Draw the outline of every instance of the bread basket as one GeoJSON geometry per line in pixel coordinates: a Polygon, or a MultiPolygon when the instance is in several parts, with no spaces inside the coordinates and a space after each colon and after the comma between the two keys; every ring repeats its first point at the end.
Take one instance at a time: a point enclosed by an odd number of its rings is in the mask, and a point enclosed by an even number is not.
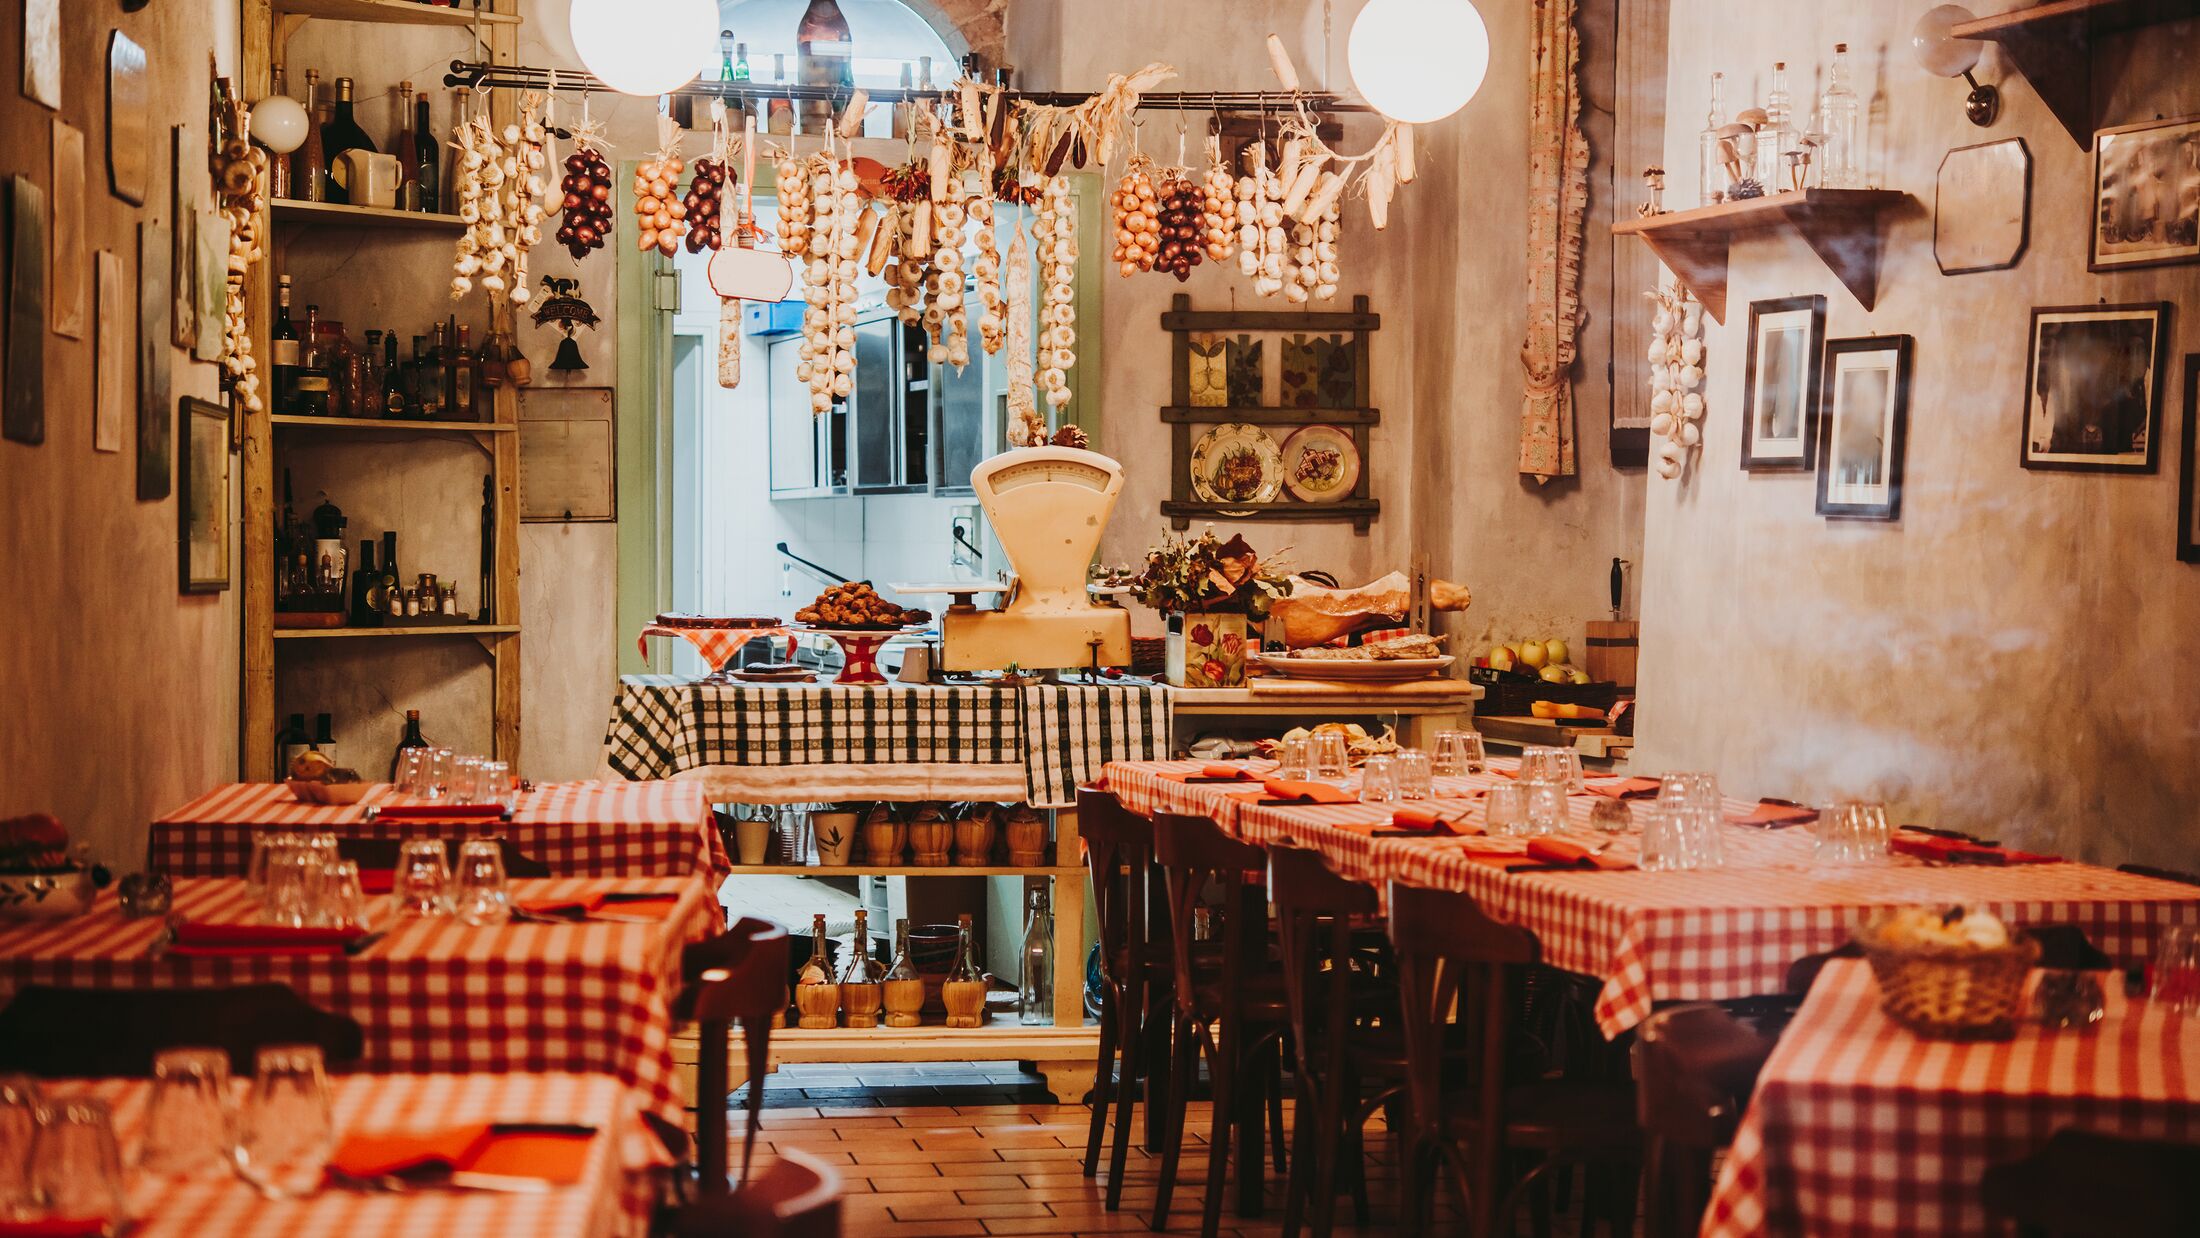
{"type": "Polygon", "coordinates": [[[2007,945],[1985,946],[1896,940],[1885,917],[1861,927],[1856,936],[1878,981],[1881,1009],[1891,1021],[1923,1038],[1963,1040],[2002,1039],[2013,1034],[2027,974],[2040,957],[2037,941],[2014,934],[2007,945]]]}

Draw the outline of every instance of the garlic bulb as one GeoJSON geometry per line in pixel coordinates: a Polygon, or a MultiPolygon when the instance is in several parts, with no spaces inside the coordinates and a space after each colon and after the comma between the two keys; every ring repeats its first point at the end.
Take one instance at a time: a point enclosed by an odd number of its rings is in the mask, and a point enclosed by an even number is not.
{"type": "MultiPolygon", "coordinates": [[[[1048,179],[1043,188],[1039,216],[1034,229],[1043,256],[1045,296],[1039,322],[1045,327],[1075,327],[1074,291],[1075,262],[1077,258],[1075,208],[1066,178],[1058,175],[1048,179]]],[[[1044,350],[1039,378],[1047,405],[1059,413],[1072,399],[1066,372],[1075,365],[1073,348],[1057,347],[1044,350]]]]}

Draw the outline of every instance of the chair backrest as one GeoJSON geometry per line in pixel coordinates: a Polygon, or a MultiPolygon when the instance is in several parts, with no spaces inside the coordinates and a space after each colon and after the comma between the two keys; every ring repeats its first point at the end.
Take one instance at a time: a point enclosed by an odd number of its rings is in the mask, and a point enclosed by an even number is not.
{"type": "Polygon", "coordinates": [[[1345,1034],[1351,1018],[1371,1012],[1355,1011],[1351,993],[1355,969],[1352,917],[1377,915],[1380,904],[1373,887],[1346,879],[1331,871],[1318,851],[1275,845],[1269,849],[1269,896],[1275,910],[1297,1066],[1301,1072],[1319,1079],[1321,1059],[1315,1048],[1334,1046],[1345,1034]]]}
{"type": "Polygon", "coordinates": [[[233,1073],[250,1077],[259,1048],[279,1044],[312,1044],[320,1047],[331,1068],[356,1062],[363,1052],[363,1032],[356,1020],[313,1007],[288,986],[272,983],[220,988],[68,988],[39,985],[23,986],[0,1013],[0,1069],[46,1076],[148,1076],[155,1053],[172,1047],[215,1046],[228,1053],[233,1073]]]}
{"type": "Polygon", "coordinates": [[[1123,808],[1115,794],[1083,787],[1077,793],[1077,823],[1092,880],[1094,909],[1104,959],[1111,968],[1136,945],[1142,945],[1141,895],[1145,886],[1145,874],[1154,861],[1152,823],[1123,808]]]}
{"type": "Polygon", "coordinates": [[[789,941],[784,928],[758,919],[743,919],[723,936],[719,964],[703,971],[694,1006],[699,1035],[697,1090],[697,1159],[701,1196],[724,1195],[727,1189],[730,1026],[738,1019],[745,1035],[748,1080],[747,1119],[740,1182],[746,1183],[760,1121],[763,1081],[769,1070],[769,1034],[772,1017],[786,1008],[789,941]]]}
{"type": "MultiPolygon", "coordinates": [[[[1196,913],[1208,888],[1218,889],[1223,956],[1243,966],[1258,962],[1248,957],[1249,945],[1262,939],[1245,920],[1258,909],[1246,894],[1256,888],[1267,862],[1264,849],[1230,838],[1212,821],[1196,816],[1156,813],[1153,820],[1155,858],[1164,872],[1173,967],[1179,981],[1174,988],[1179,1011],[1188,1016],[1198,1015],[1199,986],[1189,980],[1196,975],[1192,959],[1196,941],[1196,913]]],[[[1225,985],[1224,1001],[1233,1001],[1237,993],[1225,985]]]]}
{"type": "Polygon", "coordinates": [[[1539,943],[1530,931],[1491,920],[1469,895],[1390,884],[1388,930],[1397,962],[1408,1064],[1408,1091],[1413,1122],[1423,1130],[1435,1130],[1442,1121],[1442,1068],[1456,1002],[1456,1026],[1465,1040],[1484,1132],[1500,1129],[1508,1044],[1508,972],[1540,961],[1539,943]]]}
{"type": "Polygon", "coordinates": [[[796,1149],[782,1149],[771,1167],[736,1193],[703,1197],[678,1212],[669,1229],[673,1238],[840,1238],[842,1181],[834,1168],[796,1149]]]}
{"type": "Polygon", "coordinates": [[[1773,1043],[1714,1004],[1688,1004],[1656,1011],[1639,1026],[1632,1050],[1639,1125],[1649,1134],[1689,1148],[1712,1152],[1730,1140],[1773,1043]]]}
{"type": "MultiPolygon", "coordinates": [[[[389,870],[395,868],[401,856],[402,838],[340,837],[337,844],[339,857],[355,861],[362,870],[389,870]]],[[[547,863],[519,851],[508,838],[497,838],[507,876],[514,878],[545,878],[555,875],[547,863]]],[[[450,861],[455,867],[459,838],[445,838],[446,849],[450,854],[450,861]]]]}

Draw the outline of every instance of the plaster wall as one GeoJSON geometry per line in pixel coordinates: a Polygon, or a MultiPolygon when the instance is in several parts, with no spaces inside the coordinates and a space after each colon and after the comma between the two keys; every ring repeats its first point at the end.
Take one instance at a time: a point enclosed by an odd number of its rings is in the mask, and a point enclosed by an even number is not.
{"type": "MultiPolygon", "coordinates": [[[[170,216],[169,124],[185,123],[187,153],[204,150],[209,53],[225,73],[236,67],[236,6],[209,0],[178,0],[129,15],[112,6],[61,5],[63,118],[86,137],[85,233],[87,330],[76,340],[37,327],[44,351],[45,442],[0,444],[0,678],[0,817],[50,811],[103,859],[133,868],[142,860],[146,822],[234,773],[237,759],[238,592],[179,595],[177,498],[140,502],[135,496],[135,423],[126,423],[123,452],[93,450],[94,367],[90,254],[105,249],[119,256],[126,290],[139,284],[138,223],[170,216]],[[108,192],[104,87],[108,33],[119,28],[149,52],[154,147],[146,206],[135,207],[108,192]]],[[[0,3],[0,59],[12,76],[0,97],[0,172],[31,179],[53,209],[51,122],[55,114],[21,95],[12,77],[21,60],[22,2],[0,3]]],[[[216,369],[172,349],[172,396],[217,397],[216,369]]],[[[130,356],[136,339],[134,302],[120,347],[130,356]]]]}
{"type": "MultiPolygon", "coordinates": [[[[1763,86],[1773,60],[1787,59],[1802,94],[1840,39],[1861,58],[1858,89],[1872,117],[1871,165],[1879,183],[1917,198],[1889,219],[1876,311],[1865,312],[1796,237],[1774,234],[1733,247],[1728,323],[1710,324],[1705,447],[1679,484],[1652,480],[1646,513],[1639,766],[1716,769],[1730,793],[1821,800],[1844,795],[1886,798],[1896,818],[1969,830],[2086,860],[2200,866],[2190,806],[2200,791],[2200,736],[2188,701],[2200,680],[2190,629],[2200,614],[2200,574],[2174,559],[2183,357],[2200,337],[2200,265],[2093,275],[2086,270],[2091,163],[1991,45],[1977,76],[2003,88],[2004,117],[1984,132],[1963,120],[1964,83],[1926,76],[1906,49],[1916,3],[1876,0],[1821,6],[1673,0],[1665,166],[1692,170],[1709,73],[1725,70],[1730,112],[1763,86]],[[1810,476],[1744,474],[1737,466],[1748,303],[1810,293],[1826,296],[1828,337],[1907,334],[1916,340],[1904,491],[1899,523],[1833,522],[1816,516],[1810,476]],[[2172,300],[2159,470],[2150,476],[2024,471],[2018,453],[2030,307],[2172,300]],[[1931,252],[1935,171],[1949,147],[2021,136],[2033,155],[2030,247],[2013,270],[1943,277],[1931,252]]],[[[2111,42],[2096,59],[2096,101],[2104,127],[2200,112],[2200,23],[2182,22],[2111,42]]],[[[1621,382],[1645,382],[1643,362],[1624,358],[1621,382]]]]}

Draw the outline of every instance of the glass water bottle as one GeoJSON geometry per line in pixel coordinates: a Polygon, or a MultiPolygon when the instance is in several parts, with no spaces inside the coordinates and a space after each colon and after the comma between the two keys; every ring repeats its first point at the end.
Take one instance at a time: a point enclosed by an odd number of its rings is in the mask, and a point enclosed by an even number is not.
{"type": "Polygon", "coordinates": [[[1705,127],[1699,135],[1699,170],[1700,204],[1708,206],[1724,200],[1727,183],[1721,152],[1721,139],[1719,133],[1726,123],[1723,111],[1723,73],[1712,73],[1710,88],[1710,104],[1705,127]]]}
{"type": "Polygon", "coordinates": [[[1050,1025],[1054,1022],[1053,1003],[1053,926],[1046,889],[1036,886],[1031,892],[1021,959],[1020,1021],[1025,1025],[1050,1025]]]}
{"type": "Polygon", "coordinates": [[[885,967],[870,955],[866,910],[859,909],[854,912],[855,936],[849,961],[841,976],[839,997],[847,1028],[873,1028],[879,1025],[885,967]]]}
{"type": "Polygon", "coordinates": [[[955,960],[943,986],[942,997],[946,1012],[946,1026],[953,1028],[976,1028],[983,1025],[987,983],[977,957],[971,915],[966,913],[958,916],[958,939],[955,960]]]}
{"type": "Polygon", "coordinates": [[[882,983],[883,1023],[889,1027],[915,1027],[921,1025],[921,1014],[926,999],[924,982],[914,965],[910,947],[910,922],[906,917],[896,921],[894,960],[882,983]]]}
{"type": "Polygon", "coordinates": [[[1820,101],[1820,125],[1824,136],[1819,183],[1823,188],[1855,188],[1861,185],[1862,173],[1859,163],[1859,103],[1849,83],[1848,44],[1839,42],[1836,47],[1825,90],[1820,101]]]}
{"type": "Polygon", "coordinates": [[[1797,147],[1799,135],[1793,124],[1793,112],[1785,61],[1775,62],[1765,106],[1766,124],[1757,141],[1755,178],[1768,193],[1776,193],[1787,188],[1786,155],[1797,147]]]}

